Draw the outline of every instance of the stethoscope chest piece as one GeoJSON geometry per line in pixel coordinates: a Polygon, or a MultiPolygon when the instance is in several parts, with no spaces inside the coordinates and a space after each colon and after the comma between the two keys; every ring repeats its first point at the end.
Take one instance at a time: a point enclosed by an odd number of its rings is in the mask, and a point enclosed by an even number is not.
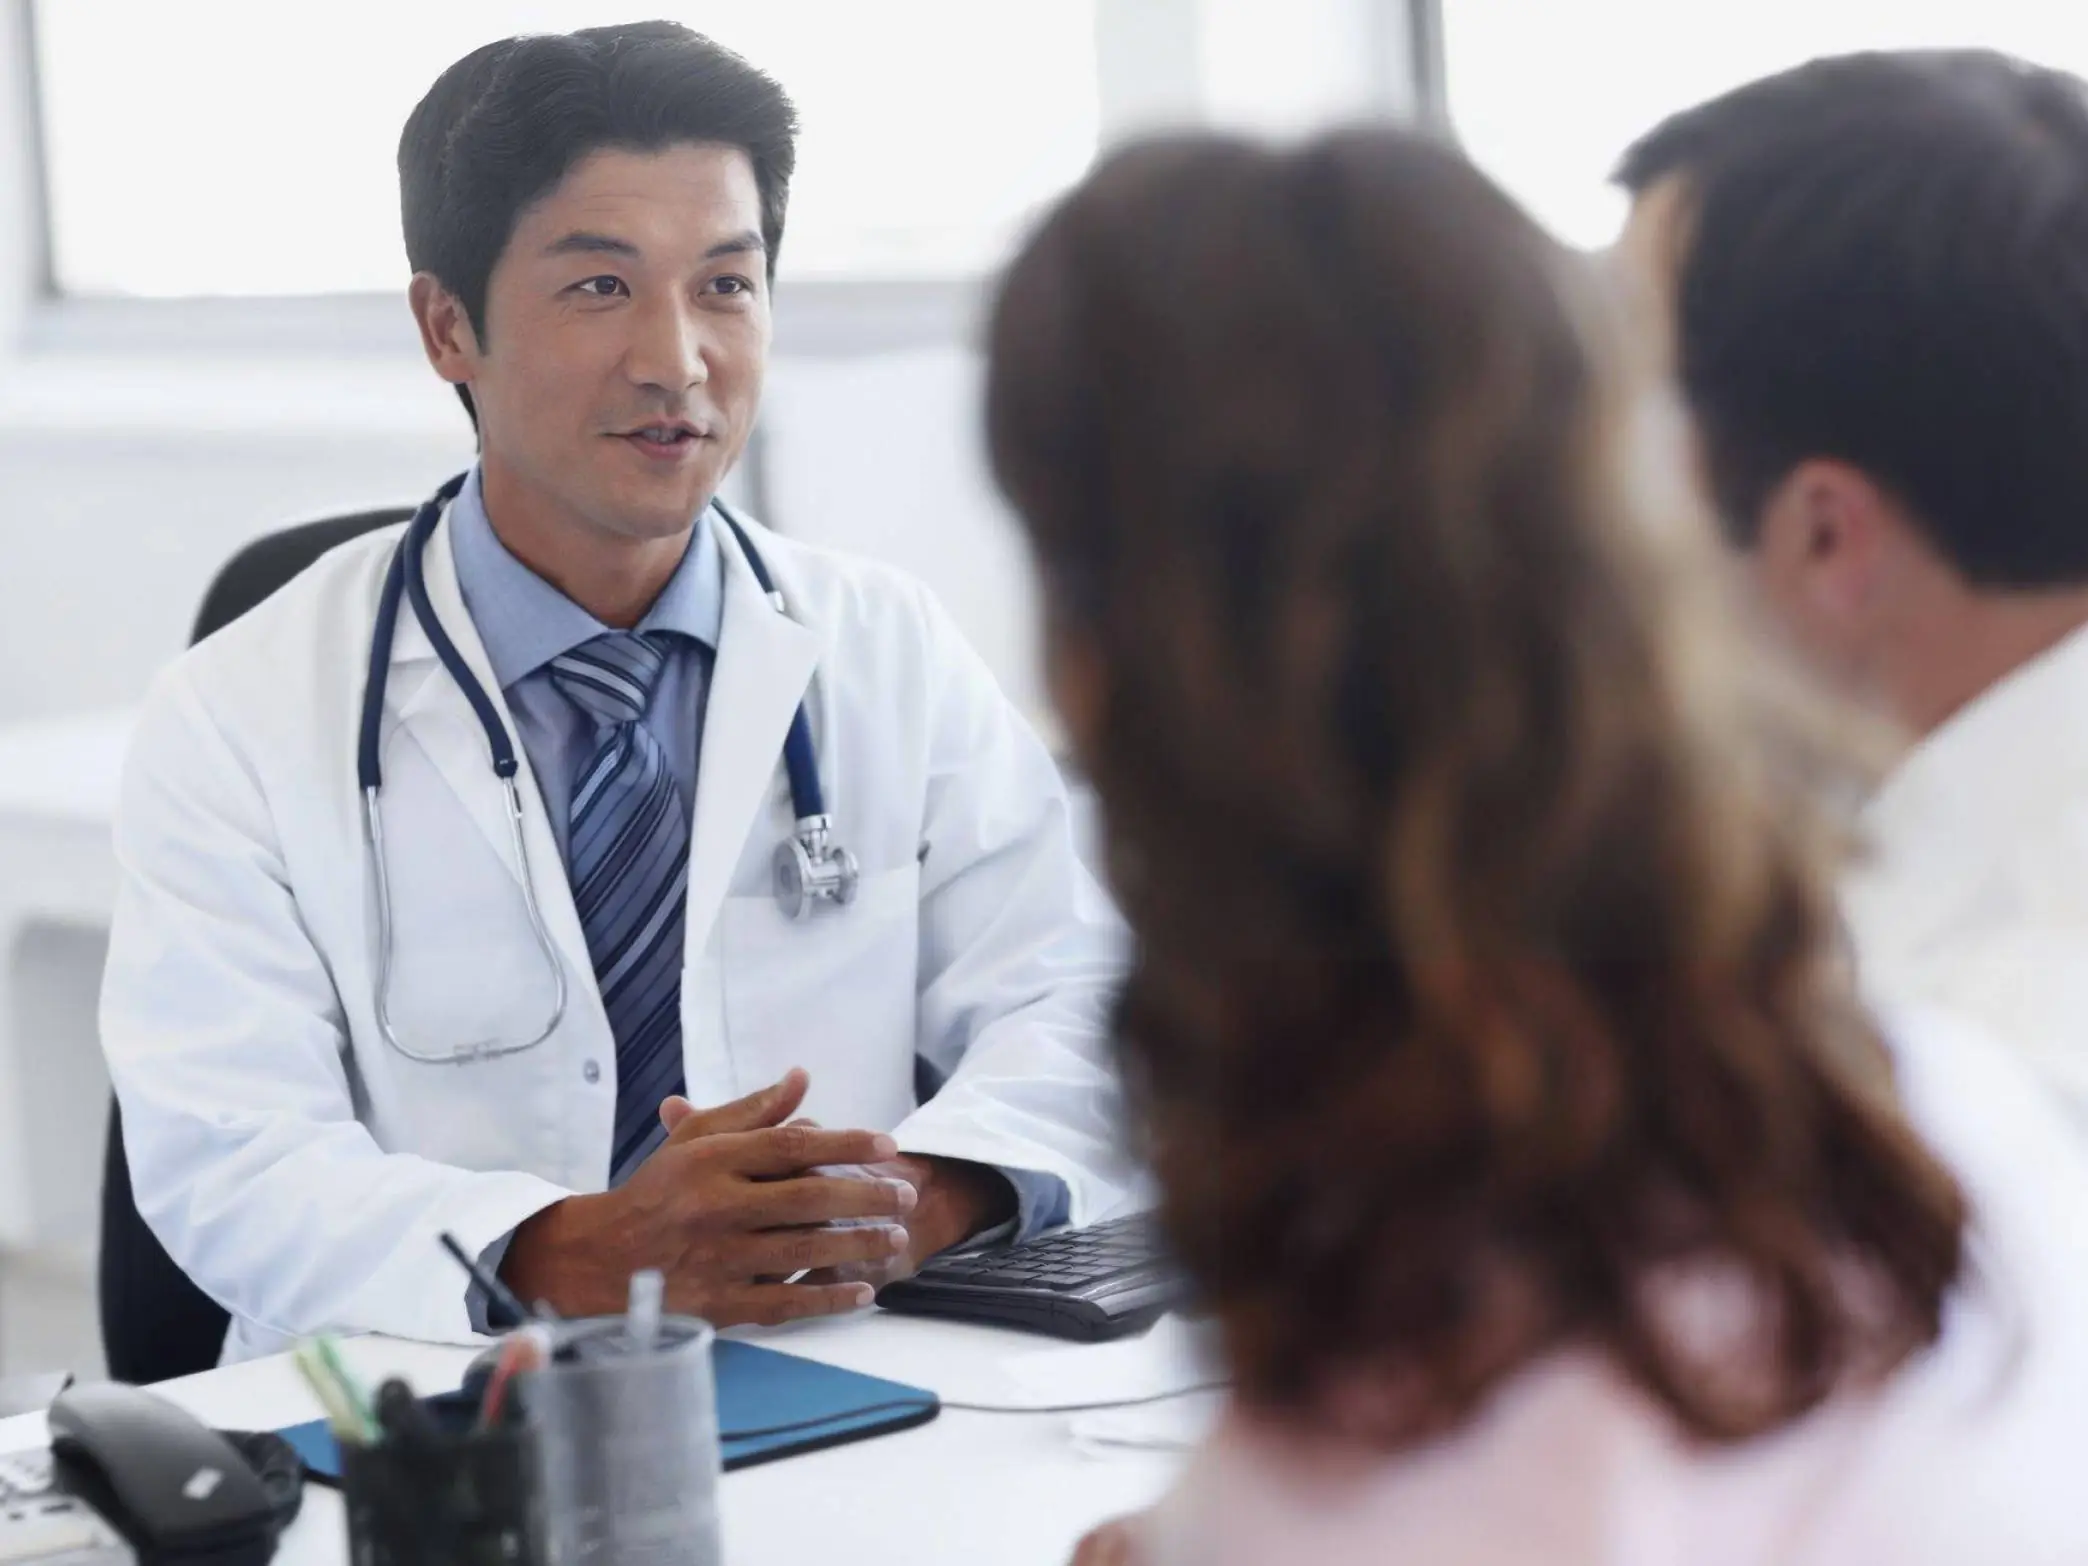
{"type": "Polygon", "coordinates": [[[830,818],[822,814],[798,819],[796,833],[778,846],[774,859],[775,889],[778,902],[788,917],[800,920],[808,917],[820,902],[844,907],[854,901],[860,882],[859,865],[851,852],[833,842],[830,818]]]}

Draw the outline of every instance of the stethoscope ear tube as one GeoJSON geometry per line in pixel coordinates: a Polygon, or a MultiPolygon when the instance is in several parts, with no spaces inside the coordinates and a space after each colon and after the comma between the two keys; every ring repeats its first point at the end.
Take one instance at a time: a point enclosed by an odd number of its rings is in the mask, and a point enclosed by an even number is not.
{"type": "Polygon", "coordinates": [[[404,580],[404,549],[394,550],[380,597],[372,641],[360,726],[357,763],[359,792],[368,799],[382,786],[380,750],[383,709],[390,659],[404,580]]]}
{"type": "MultiPolygon", "coordinates": [[[[520,768],[505,723],[484,688],[474,676],[436,614],[427,595],[422,559],[427,538],[409,540],[405,555],[405,587],[415,615],[444,668],[471,705],[487,739],[495,773],[505,782],[513,779],[520,768]]],[[[436,514],[464,481],[461,475],[437,495],[436,514]]],[[[427,531],[432,534],[435,518],[431,516],[427,531]]]]}
{"type": "MultiPolygon", "coordinates": [[[[794,714],[786,736],[783,758],[792,798],[793,812],[803,834],[806,824],[817,817],[823,822],[827,815],[806,709],[801,702],[794,714]]],[[[742,524],[722,501],[714,500],[713,505],[732,533],[760,589],[782,614],[787,608],[761,556],[742,524]]]]}
{"type": "MultiPolygon", "coordinates": [[[[366,797],[382,787],[381,732],[390,663],[400,605],[409,588],[414,588],[414,607],[425,628],[431,625],[439,656],[447,645],[446,668],[457,654],[425,605],[426,595],[419,568],[420,557],[446,505],[460,492],[469,474],[459,473],[447,481],[417,509],[390,561],[380,595],[373,630],[358,741],[358,789],[366,797]]],[[[466,681],[465,692],[484,719],[492,710],[474,681],[466,681]]],[[[496,721],[487,724],[489,739],[497,733],[504,744],[505,728],[496,721]]]]}
{"type": "Polygon", "coordinates": [[[827,815],[805,708],[801,703],[793,716],[785,741],[783,756],[793,802],[793,814],[800,824],[815,818],[825,821],[827,815]]]}

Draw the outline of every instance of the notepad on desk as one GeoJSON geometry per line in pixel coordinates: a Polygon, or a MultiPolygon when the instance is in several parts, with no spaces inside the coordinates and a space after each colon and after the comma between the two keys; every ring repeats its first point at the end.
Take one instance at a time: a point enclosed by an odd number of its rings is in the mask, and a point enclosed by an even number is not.
{"type": "MultiPolygon", "coordinates": [[[[754,1344],[720,1339],[712,1345],[723,1465],[728,1471],[918,1426],[935,1418],[941,1407],[935,1392],[867,1375],[754,1344]]],[[[328,1425],[320,1419],[278,1432],[297,1450],[311,1476],[329,1484],[339,1481],[339,1453],[328,1425]]]]}

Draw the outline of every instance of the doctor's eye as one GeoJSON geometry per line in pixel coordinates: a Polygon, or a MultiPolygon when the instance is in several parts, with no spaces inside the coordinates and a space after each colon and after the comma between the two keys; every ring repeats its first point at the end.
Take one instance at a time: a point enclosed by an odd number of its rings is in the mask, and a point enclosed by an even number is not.
{"type": "Polygon", "coordinates": [[[612,274],[604,274],[585,279],[572,286],[579,291],[596,298],[610,298],[628,294],[628,288],[623,279],[612,274]]]}

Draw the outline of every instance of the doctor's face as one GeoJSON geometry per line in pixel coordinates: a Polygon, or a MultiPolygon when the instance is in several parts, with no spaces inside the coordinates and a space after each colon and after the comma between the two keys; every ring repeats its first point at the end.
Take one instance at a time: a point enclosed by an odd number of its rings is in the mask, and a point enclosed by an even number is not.
{"type": "Polygon", "coordinates": [[[740,149],[709,144],[682,144],[661,151],[601,150],[576,165],[556,188],[524,211],[490,277],[482,344],[462,322],[463,362],[478,417],[489,494],[511,495],[549,519],[633,541],[669,537],[687,528],[744,450],[759,402],[772,329],[759,195],[751,163],[740,149]]]}

